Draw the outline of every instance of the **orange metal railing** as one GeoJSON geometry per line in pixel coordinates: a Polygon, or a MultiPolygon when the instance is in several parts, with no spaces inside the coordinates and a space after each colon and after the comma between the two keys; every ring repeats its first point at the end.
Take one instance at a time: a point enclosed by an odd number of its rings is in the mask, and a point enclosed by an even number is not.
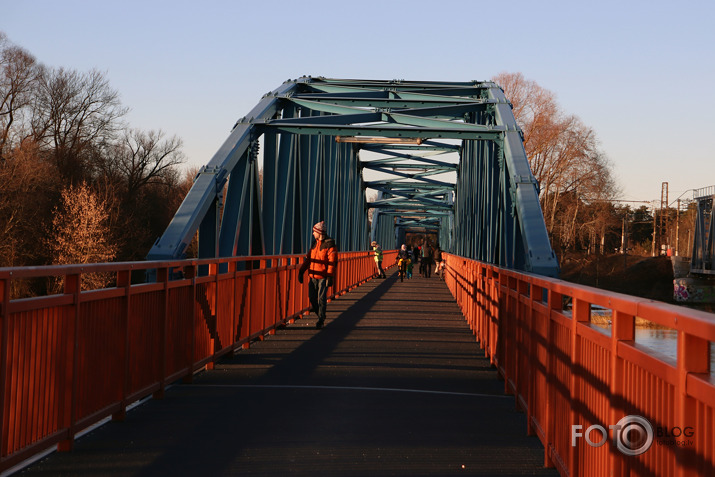
{"type": "MultiPolygon", "coordinates": [[[[0,438],[0,472],[56,444],[60,450],[70,450],[76,433],[110,416],[122,420],[128,405],[149,395],[161,397],[167,385],[180,379],[190,380],[193,373],[205,367],[210,368],[217,359],[270,333],[283,324],[299,318],[309,310],[307,288],[296,281],[301,256],[280,256],[165,262],[148,262],[0,269],[0,407],[2,426],[0,438]],[[61,277],[64,281],[64,293],[47,296],[10,300],[12,281],[39,277],[61,277]],[[81,276],[87,273],[110,273],[116,275],[116,287],[98,290],[81,290],[81,276]],[[131,284],[131,273],[156,269],[158,280],[153,283],[131,284]],[[196,277],[198,266],[208,266],[209,275],[196,277]],[[170,280],[169,275],[179,269],[184,278],[170,280]]],[[[373,253],[364,252],[340,252],[332,298],[346,292],[376,275],[373,253]]],[[[396,251],[386,251],[383,264],[387,268],[394,265],[396,251]]]]}
{"type": "Polygon", "coordinates": [[[538,436],[545,448],[545,465],[556,467],[561,475],[579,476],[630,475],[715,475],[715,380],[710,370],[711,342],[715,341],[715,315],[680,307],[577,285],[558,280],[503,269],[444,253],[447,265],[446,281],[483,349],[504,379],[506,392],[514,394],[516,403],[527,415],[527,432],[538,436]],[[677,354],[674,358],[659,354],[635,340],[636,316],[677,331],[677,354]],[[612,310],[610,332],[591,323],[591,310],[594,306],[612,310]]]}

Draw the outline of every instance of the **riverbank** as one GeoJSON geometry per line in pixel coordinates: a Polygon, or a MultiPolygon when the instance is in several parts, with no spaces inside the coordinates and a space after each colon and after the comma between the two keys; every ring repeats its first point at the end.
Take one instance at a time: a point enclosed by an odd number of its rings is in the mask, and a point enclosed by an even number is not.
{"type": "Polygon", "coordinates": [[[668,303],[675,303],[673,296],[673,267],[669,257],[646,257],[634,255],[590,255],[570,254],[561,258],[561,279],[575,283],[668,303]]]}
{"type": "MultiPolygon", "coordinates": [[[[561,258],[561,279],[571,282],[626,294],[714,313],[715,308],[712,304],[688,305],[675,301],[673,295],[673,266],[669,257],[655,257],[631,255],[585,255],[571,254],[561,258]]],[[[609,326],[611,321],[610,310],[592,311],[591,322],[600,326],[609,326]]],[[[636,326],[642,328],[660,329],[662,326],[637,317],[636,326]]]]}

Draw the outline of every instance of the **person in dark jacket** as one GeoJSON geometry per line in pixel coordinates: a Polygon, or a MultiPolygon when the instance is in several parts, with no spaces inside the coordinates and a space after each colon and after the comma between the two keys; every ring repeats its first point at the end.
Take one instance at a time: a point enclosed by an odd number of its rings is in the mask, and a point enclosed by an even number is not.
{"type": "Polygon", "coordinates": [[[430,242],[426,242],[421,250],[421,256],[420,258],[424,268],[423,269],[424,276],[429,279],[431,275],[431,269],[433,262],[433,251],[429,243],[430,242]]]}
{"type": "Polygon", "coordinates": [[[308,271],[309,282],[308,284],[311,309],[317,316],[316,329],[322,329],[326,316],[328,286],[332,286],[337,265],[337,248],[334,240],[327,235],[326,224],[322,221],[314,225],[313,230],[314,240],[299,271],[298,280],[303,284],[303,274],[308,271]]]}
{"type": "Polygon", "coordinates": [[[437,244],[433,254],[436,264],[434,273],[440,278],[443,278],[442,272],[444,268],[444,263],[443,261],[441,248],[437,244]]]}

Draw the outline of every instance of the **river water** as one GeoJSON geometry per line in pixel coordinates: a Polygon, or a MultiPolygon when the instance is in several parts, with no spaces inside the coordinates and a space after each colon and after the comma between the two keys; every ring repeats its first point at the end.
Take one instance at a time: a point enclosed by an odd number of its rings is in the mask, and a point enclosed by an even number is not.
{"type": "MultiPolygon", "coordinates": [[[[635,341],[639,344],[647,347],[662,355],[669,357],[675,362],[677,355],[677,331],[672,329],[664,328],[654,328],[637,326],[635,332],[635,341]]],[[[715,343],[710,342],[710,367],[711,375],[715,376],[715,343]]],[[[610,336],[611,331],[609,325],[593,323],[597,328],[610,336]]]]}

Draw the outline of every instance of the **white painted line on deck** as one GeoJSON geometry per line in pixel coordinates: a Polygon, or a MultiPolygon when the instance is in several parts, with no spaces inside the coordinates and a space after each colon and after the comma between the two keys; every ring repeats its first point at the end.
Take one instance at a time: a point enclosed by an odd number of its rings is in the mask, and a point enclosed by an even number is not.
{"type": "Polygon", "coordinates": [[[208,384],[183,384],[179,387],[195,387],[228,388],[265,389],[308,389],[331,390],[375,391],[386,392],[394,392],[426,394],[478,397],[497,398],[514,399],[514,396],[473,393],[454,392],[427,390],[396,388],[361,387],[341,386],[320,386],[298,385],[248,385],[208,384]]]}

